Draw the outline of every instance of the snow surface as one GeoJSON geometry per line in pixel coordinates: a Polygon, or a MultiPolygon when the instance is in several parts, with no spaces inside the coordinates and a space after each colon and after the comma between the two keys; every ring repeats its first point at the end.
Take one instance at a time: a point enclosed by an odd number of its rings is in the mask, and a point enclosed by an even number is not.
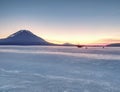
{"type": "Polygon", "coordinates": [[[120,48],[103,48],[105,49],[99,48],[88,48],[88,49],[72,47],[64,47],[40,46],[0,46],[0,92],[120,92],[120,48]]]}

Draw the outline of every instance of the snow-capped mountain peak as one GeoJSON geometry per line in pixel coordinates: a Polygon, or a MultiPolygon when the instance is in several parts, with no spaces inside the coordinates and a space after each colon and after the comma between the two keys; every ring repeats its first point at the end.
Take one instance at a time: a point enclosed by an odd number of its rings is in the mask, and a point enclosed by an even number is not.
{"type": "Polygon", "coordinates": [[[13,35],[8,36],[8,38],[14,37],[20,34],[20,35],[23,34],[30,34],[35,35],[33,33],[28,30],[21,30],[17,32],[12,34],[13,35]]]}
{"type": "Polygon", "coordinates": [[[46,41],[42,38],[37,36],[28,30],[21,30],[19,31],[15,33],[14,33],[6,38],[7,39],[2,39],[2,43],[1,42],[0,44],[1,44],[5,43],[3,44],[7,44],[10,45],[8,44],[12,45],[10,44],[15,45],[19,45],[17,44],[22,45],[50,45],[50,43],[46,41]]]}

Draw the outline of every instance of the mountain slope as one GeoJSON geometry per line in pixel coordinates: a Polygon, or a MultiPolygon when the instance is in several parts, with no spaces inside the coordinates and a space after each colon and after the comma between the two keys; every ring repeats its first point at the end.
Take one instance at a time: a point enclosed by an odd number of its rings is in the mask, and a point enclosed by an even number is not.
{"type": "Polygon", "coordinates": [[[4,39],[0,39],[0,45],[52,45],[52,43],[50,43],[39,37],[35,35],[31,32],[27,30],[21,30],[11,35],[4,39]]]}
{"type": "Polygon", "coordinates": [[[109,44],[106,46],[113,47],[120,47],[120,43],[115,43],[111,44],[109,44]]]}

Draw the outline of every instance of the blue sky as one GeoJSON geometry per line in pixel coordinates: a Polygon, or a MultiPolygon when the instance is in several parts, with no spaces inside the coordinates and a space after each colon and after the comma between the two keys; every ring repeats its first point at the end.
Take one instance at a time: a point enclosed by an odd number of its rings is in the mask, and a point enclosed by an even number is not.
{"type": "Polygon", "coordinates": [[[91,43],[98,40],[103,39],[120,39],[120,0],[0,0],[0,38],[5,37],[9,35],[10,34],[22,29],[27,29],[49,41],[79,43],[83,43],[81,44],[87,43],[91,43]]]}

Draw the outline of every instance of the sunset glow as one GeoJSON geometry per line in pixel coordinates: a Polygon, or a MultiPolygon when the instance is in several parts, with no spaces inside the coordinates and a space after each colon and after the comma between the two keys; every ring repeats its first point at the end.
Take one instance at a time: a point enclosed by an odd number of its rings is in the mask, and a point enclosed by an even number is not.
{"type": "Polygon", "coordinates": [[[26,29],[29,30],[38,36],[43,38],[48,41],[55,43],[64,43],[83,44],[104,43],[108,43],[108,41],[105,41],[105,39],[109,39],[109,44],[111,39],[112,44],[114,42],[120,42],[120,5],[119,7],[120,1],[109,0],[109,2],[102,0],[88,0],[70,1],[57,1],[53,0],[53,1],[46,0],[46,2],[43,0],[15,0],[0,0],[0,9],[1,13],[0,20],[0,38],[4,38],[11,34],[16,32],[22,29],[26,29]]]}

